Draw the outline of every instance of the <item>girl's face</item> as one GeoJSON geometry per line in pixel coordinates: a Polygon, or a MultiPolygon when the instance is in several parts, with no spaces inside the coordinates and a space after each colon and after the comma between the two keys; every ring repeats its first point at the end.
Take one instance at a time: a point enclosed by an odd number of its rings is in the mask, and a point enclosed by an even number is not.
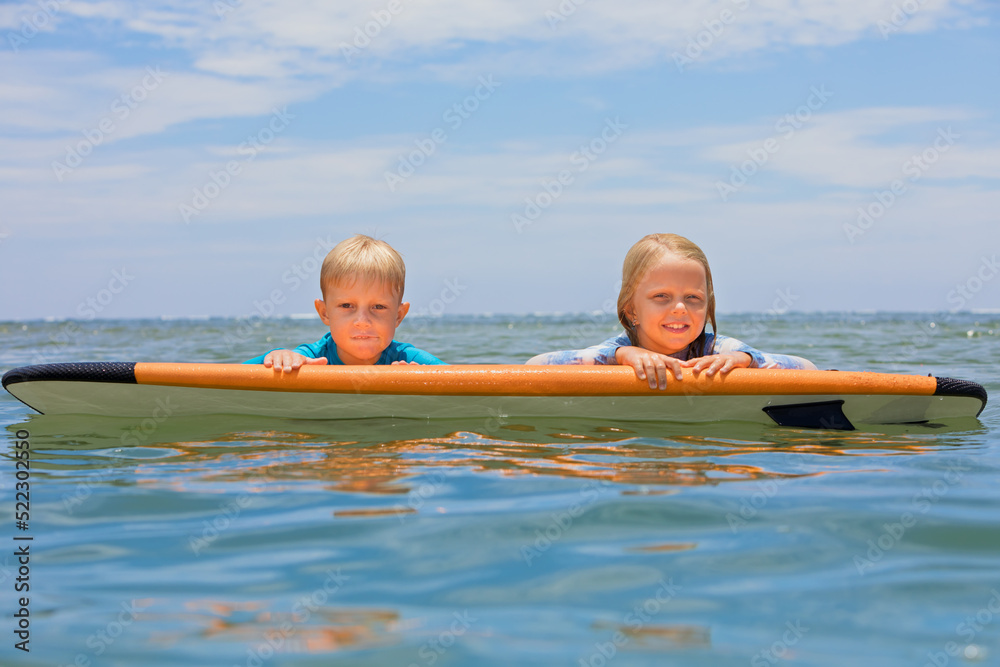
{"type": "Polygon", "coordinates": [[[626,314],[630,320],[635,321],[637,343],[640,347],[664,354],[672,354],[682,351],[699,336],[705,327],[708,301],[706,272],[702,264],[694,260],[685,258],[668,251],[639,282],[626,314]]]}

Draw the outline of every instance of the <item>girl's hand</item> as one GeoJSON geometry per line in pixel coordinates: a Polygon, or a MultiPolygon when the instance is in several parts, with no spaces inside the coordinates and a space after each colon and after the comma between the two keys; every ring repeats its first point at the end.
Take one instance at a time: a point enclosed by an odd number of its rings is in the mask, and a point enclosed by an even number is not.
{"type": "Polygon", "coordinates": [[[389,364],[392,365],[420,365],[418,362],[414,361],[394,361],[389,364]]]}
{"type": "Polygon", "coordinates": [[[668,367],[677,381],[682,380],[682,363],[677,359],[641,348],[630,346],[617,348],[615,355],[619,365],[632,365],[639,380],[647,380],[651,389],[665,389],[667,384],[668,367]]]}
{"type": "Polygon", "coordinates": [[[269,353],[264,358],[263,365],[285,373],[289,373],[299,368],[303,365],[325,365],[329,362],[326,357],[312,358],[306,357],[294,351],[285,349],[286,350],[276,350],[269,353]]]}
{"type": "Polygon", "coordinates": [[[751,356],[743,352],[733,352],[716,355],[710,355],[682,362],[681,366],[693,369],[696,374],[704,370],[709,378],[719,372],[723,376],[735,368],[748,368],[752,362],[751,356]]]}

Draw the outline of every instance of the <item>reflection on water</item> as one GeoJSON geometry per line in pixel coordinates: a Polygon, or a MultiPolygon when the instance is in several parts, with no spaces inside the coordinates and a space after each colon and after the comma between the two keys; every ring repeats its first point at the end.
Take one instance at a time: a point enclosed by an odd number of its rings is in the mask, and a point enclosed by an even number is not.
{"type": "MultiPolygon", "coordinates": [[[[452,628],[467,610],[587,598],[605,589],[621,599],[618,614],[604,612],[586,626],[602,643],[579,640],[578,658],[589,664],[588,646],[605,645],[626,656],[711,649],[712,625],[666,613],[679,605],[672,582],[670,599],[657,600],[657,583],[688,554],[711,559],[726,528],[745,530],[763,505],[796,480],[862,473],[882,475],[892,458],[932,453],[970,443],[984,430],[897,428],[892,432],[820,432],[740,424],[688,425],[592,423],[538,420],[475,431],[462,422],[411,423],[380,420],[341,423],[193,418],[167,421],[138,446],[121,447],[121,433],[132,432],[128,420],[71,418],[76,430],[69,437],[66,417],[35,416],[29,419],[36,475],[53,490],[63,487],[62,509],[79,520],[149,524],[150,516],[161,516],[161,527],[175,536],[166,543],[171,562],[193,557],[195,566],[233,568],[252,584],[239,598],[180,585],[179,595],[144,596],[137,605],[136,625],[148,628],[148,643],[170,649],[196,640],[258,658],[377,650],[402,652],[401,664],[432,664],[452,628]],[[711,533],[655,529],[618,535],[621,525],[651,511],[660,514],[663,527],[696,525],[718,511],[689,505],[684,489],[738,487],[741,501],[711,533]],[[456,575],[472,582],[504,561],[507,567],[541,574],[515,584],[481,581],[443,602],[452,615],[421,609],[420,599],[447,589],[456,575]],[[387,549],[409,554],[397,575],[394,604],[371,605],[380,587],[365,574],[387,549]],[[587,560],[614,553],[626,559],[660,559],[656,570],[622,563],[612,569],[587,566],[587,560]],[[450,530],[422,534],[428,519],[453,515],[460,523],[450,530]],[[468,497],[477,477],[499,492],[496,498],[468,497]],[[559,553],[585,558],[579,565],[553,571],[559,553]],[[348,601],[340,599],[362,580],[368,593],[348,601]],[[435,543],[453,545],[449,554],[430,557],[435,543]],[[151,493],[159,497],[158,506],[142,507],[151,493]],[[291,564],[300,574],[282,574],[291,564]]],[[[53,563],[126,562],[138,546],[111,524],[116,536],[52,552],[53,563]]],[[[496,629],[462,628],[463,643],[493,639],[496,629]]],[[[529,654],[541,639],[510,638],[529,654]]],[[[576,643],[580,627],[562,640],[576,643]]]]}
{"type": "Polygon", "coordinates": [[[167,644],[181,643],[190,639],[193,634],[204,639],[246,645],[261,644],[279,652],[304,653],[324,653],[388,645],[400,641],[401,619],[396,611],[373,609],[343,609],[319,604],[320,597],[315,599],[307,597],[299,601],[299,605],[293,613],[272,612],[263,601],[239,602],[223,602],[212,600],[195,600],[187,603],[185,613],[174,619],[169,618],[157,619],[167,623],[176,622],[201,626],[202,630],[174,635],[163,635],[158,639],[167,644]]]}
{"type": "MultiPolygon", "coordinates": [[[[597,632],[617,633],[618,643],[624,647],[628,642],[633,642],[633,647],[652,651],[673,650],[690,647],[705,647],[710,645],[710,630],[704,627],[679,625],[675,626],[640,626],[636,627],[629,625],[601,623],[595,623],[593,627],[597,632]]],[[[612,640],[617,637],[612,633],[612,640]]]]}
{"type": "MultiPolygon", "coordinates": [[[[363,496],[407,496],[427,485],[427,475],[444,476],[448,471],[505,476],[532,475],[602,481],[619,485],[623,494],[655,494],[678,488],[760,480],[781,480],[829,474],[821,464],[797,473],[766,465],[783,459],[760,457],[762,453],[861,458],[909,455],[954,446],[970,447],[970,437],[985,432],[982,427],[927,430],[919,426],[891,427],[895,432],[826,432],[748,425],[638,425],[618,426],[554,423],[507,424],[489,434],[449,428],[467,426],[460,423],[389,422],[376,420],[336,423],[261,420],[253,427],[241,418],[238,431],[220,432],[220,418],[173,419],[137,447],[113,446],[129,425],[124,419],[37,416],[29,421],[36,452],[36,474],[64,482],[121,483],[206,492],[230,493],[230,483],[246,483],[246,493],[316,486],[332,491],[363,496]],[[429,433],[423,437],[395,438],[398,431],[429,433]],[[68,420],[78,428],[72,437],[63,436],[68,420]]],[[[417,511],[417,507],[375,507],[340,508],[337,517],[365,517],[417,511]]],[[[861,463],[851,470],[882,469],[861,463]]]]}

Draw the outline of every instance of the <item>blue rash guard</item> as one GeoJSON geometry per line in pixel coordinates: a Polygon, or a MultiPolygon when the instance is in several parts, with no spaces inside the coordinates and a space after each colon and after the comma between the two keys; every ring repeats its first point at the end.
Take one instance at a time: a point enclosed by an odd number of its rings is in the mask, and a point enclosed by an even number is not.
{"type": "MultiPolygon", "coordinates": [[[[445,363],[431,354],[406,343],[393,340],[383,352],[375,365],[389,365],[396,361],[409,362],[413,361],[423,365],[445,365],[445,363]]],[[[296,347],[294,351],[308,358],[317,358],[326,357],[329,365],[344,365],[343,361],[338,357],[336,345],[329,332],[316,342],[311,344],[303,344],[296,347]]],[[[244,362],[246,364],[262,364],[267,353],[244,362]]]]}
{"type": "MultiPolygon", "coordinates": [[[[736,339],[721,335],[706,332],[704,354],[697,354],[690,346],[676,353],[669,355],[682,361],[707,355],[737,352],[744,352],[752,358],[750,368],[802,369],[813,370],[817,367],[811,362],[796,356],[767,353],[755,349],[736,339]]],[[[580,364],[617,365],[616,352],[618,348],[634,345],[624,332],[599,344],[580,350],[571,350],[551,352],[541,355],[540,364],[580,364]]]]}

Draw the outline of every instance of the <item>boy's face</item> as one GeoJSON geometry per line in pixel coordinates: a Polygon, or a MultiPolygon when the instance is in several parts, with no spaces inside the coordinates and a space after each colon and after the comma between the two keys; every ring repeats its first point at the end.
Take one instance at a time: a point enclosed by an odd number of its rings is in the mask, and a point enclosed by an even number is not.
{"type": "Polygon", "coordinates": [[[315,307],[321,319],[329,328],[340,358],[347,365],[374,365],[393,339],[397,327],[408,311],[410,304],[402,302],[389,284],[356,279],[327,285],[324,299],[315,300],[315,307]]]}

